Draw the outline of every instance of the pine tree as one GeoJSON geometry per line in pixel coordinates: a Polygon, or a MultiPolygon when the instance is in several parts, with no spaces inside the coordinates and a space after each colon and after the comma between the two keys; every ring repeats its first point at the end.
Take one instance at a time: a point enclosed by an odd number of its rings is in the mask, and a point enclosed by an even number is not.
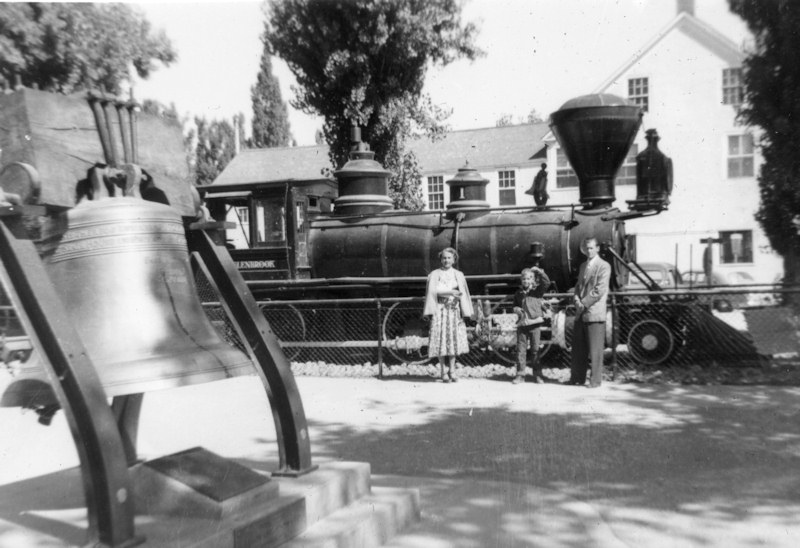
{"type": "Polygon", "coordinates": [[[211,184],[220,174],[235,155],[235,131],[239,131],[240,140],[242,136],[241,124],[245,117],[240,113],[234,117],[239,127],[235,129],[233,124],[226,120],[219,121],[215,120],[210,121],[200,117],[195,117],[195,123],[197,130],[197,141],[195,149],[195,171],[196,185],[201,186],[211,184]]]}
{"type": "Polygon", "coordinates": [[[273,75],[271,57],[266,45],[262,54],[260,68],[256,83],[251,89],[251,95],[254,115],[252,121],[252,147],[257,148],[287,146],[291,138],[287,105],[282,99],[278,79],[273,75]]]}

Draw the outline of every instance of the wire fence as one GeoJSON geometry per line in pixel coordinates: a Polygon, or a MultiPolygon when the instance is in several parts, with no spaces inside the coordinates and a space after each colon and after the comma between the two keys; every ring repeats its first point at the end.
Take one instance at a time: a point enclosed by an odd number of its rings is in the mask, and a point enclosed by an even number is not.
{"type": "MultiPolygon", "coordinates": [[[[800,318],[784,301],[799,290],[770,287],[742,289],[613,293],[609,296],[606,328],[607,364],[616,370],[668,366],[708,366],[745,367],[762,366],[774,360],[793,359],[800,355],[800,318]]],[[[430,365],[436,361],[428,356],[428,320],[422,316],[423,299],[415,297],[376,299],[280,301],[260,301],[259,306],[275,332],[287,356],[296,364],[329,364],[351,366],[379,365],[381,375],[398,365],[430,365]]],[[[466,321],[471,351],[457,359],[466,369],[488,365],[513,366],[516,362],[516,318],[510,296],[474,297],[476,316],[466,321]]],[[[540,359],[545,367],[569,367],[575,313],[568,294],[546,295],[546,318],[541,328],[540,359]]],[[[211,314],[217,303],[206,302],[211,314]]]]}
{"type": "MultiPolygon", "coordinates": [[[[796,291],[770,287],[745,290],[710,290],[614,293],[609,297],[606,327],[607,364],[619,369],[664,366],[721,365],[733,367],[760,366],[771,360],[796,358],[800,350],[800,319],[790,307],[783,304],[785,296],[796,291]]],[[[419,298],[295,301],[261,301],[259,306],[278,337],[288,357],[297,364],[322,362],[343,365],[378,364],[389,369],[398,364],[424,365],[432,361],[428,355],[428,320],[422,316],[423,300],[419,298]]],[[[476,316],[466,322],[471,351],[459,357],[459,362],[467,367],[495,364],[509,366],[516,363],[516,315],[512,312],[511,295],[474,298],[476,316]]],[[[540,359],[546,367],[569,367],[575,311],[567,294],[546,295],[549,310],[541,330],[540,359]]]]}
{"type": "MultiPolygon", "coordinates": [[[[651,367],[759,367],[782,360],[800,361],[800,316],[786,303],[800,296],[800,288],[764,287],[624,292],[609,295],[606,328],[606,366],[614,373],[651,367]]],[[[435,372],[436,360],[428,357],[428,320],[422,316],[423,301],[421,297],[392,298],[261,301],[257,303],[296,372],[323,365],[346,374],[392,375],[393,368],[415,366],[417,372],[435,372]]],[[[475,371],[476,377],[486,367],[512,368],[516,363],[516,317],[512,309],[512,295],[473,297],[476,315],[466,322],[471,351],[457,359],[466,372],[475,371]]],[[[541,331],[539,354],[543,367],[569,368],[574,312],[569,294],[545,295],[547,313],[541,331]]],[[[10,299],[0,294],[0,358],[5,363],[27,359],[33,349],[10,299]]],[[[245,349],[211,285],[201,277],[197,279],[198,293],[209,320],[229,343],[245,349]]]]}

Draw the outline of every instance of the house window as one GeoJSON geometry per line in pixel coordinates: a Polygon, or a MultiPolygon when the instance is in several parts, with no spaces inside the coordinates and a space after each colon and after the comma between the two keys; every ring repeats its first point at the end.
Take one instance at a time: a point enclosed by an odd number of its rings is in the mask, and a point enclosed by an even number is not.
{"type": "Polygon", "coordinates": [[[571,166],[562,148],[557,149],[556,168],[556,188],[563,188],[578,187],[578,179],[574,171],[571,166]]]}
{"type": "Polygon", "coordinates": [[[752,177],[754,174],[754,143],[752,134],[748,133],[741,135],[734,135],[728,136],[728,178],[752,177]]]}
{"type": "Polygon", "coordinates": [[[249,226],[249,207],[235,207],[235,211],[240,224],[244,226],[249,226]]]}
{"type": "Polygon", "coordinates": [[[742,77],[742,72],[741,68],[728,68],[723,69],[722,100],[723,104],[736,105],[741,105],[743,96],[742,77]]]}
{"type": "Polygon", "coordinates": [[[647,112],[649,105],[649,89],[648,78],[634,78],[628,80],[628,99],[634,104],[642,108],[643,111],[647,112]]]}
{"type": "Polygon", "coordinates": [[[444,209],[444,180],[443,176],[427,177],[428,205],[428,210],[439,210],[444,209]]]}
{"type": "Polygon", "coordinates": [[[515,171],[499,171],[499,206],[516,205],[515,173],[515,171]]]}
{"type": "Polygon", "coordinates": [[[636,157],[638,153],[638,145],[632,144],[624,161],[620,169],[617,174],[615,181],[617,185],[627,185],[629,184],[636,185],[636,157]]]}
{"type": "Polygon", "coordinates": [[[728,231],[720,232],[720,238],[722,241],[720,248],[720,264],[753,263],[752,240],[752,230],[739,230],[737,231],[728,231]]]}

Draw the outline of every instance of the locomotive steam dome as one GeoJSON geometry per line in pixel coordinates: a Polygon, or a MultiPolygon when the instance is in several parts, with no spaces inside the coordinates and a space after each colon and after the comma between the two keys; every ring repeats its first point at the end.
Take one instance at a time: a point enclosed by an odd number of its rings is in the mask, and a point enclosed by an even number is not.
{"type": "Polygon", "coordinates": [[[446,182],[450,189],[450,201],[446,208],[448,213],[472,212],[489,209],[490,205],[486,199],[486,186],[490,181],[482,177],[478,171],[470,167],[467,162],[464,167],[458,169],[458,173],[451,179],[446,182]]]}
{"type": "Polygon", "coordinates": [[[550,126],[579,180],[580,201],[591,208],[607,206],[615,200],[614,179],[628,152],[641,124],[643,113],[639,107],[620,97],[610,94],[590,94],[571,99],[557,111],[552,113],[550,126]]]}
{"type": "Polygon", "coordinates": [[[388,178],[391,172],[383,168],[381,164],[374,160],[374,152],[370,151],[368,145],[361,141],[360,129],[356,125],[352,129],[351,138],[354,144],[349,155],[350,159],[342,168],[334,172],[338,185],[338,192],[339,196],[334,202],[334,215],[348,215],[373,214],[392,209],[393,205],[392,201],[388,196],[388,178]]]}

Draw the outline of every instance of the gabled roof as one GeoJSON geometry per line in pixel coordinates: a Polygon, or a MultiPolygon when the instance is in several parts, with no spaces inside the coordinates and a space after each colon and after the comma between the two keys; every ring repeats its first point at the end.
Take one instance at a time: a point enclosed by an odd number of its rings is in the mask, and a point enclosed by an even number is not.
{"type": "Polygon", "coordinates": [[[546,122],[448,132],[443,139],[433,142],[425,138],[421,138],[410,144],[410,148],[415,152],[423,173],[455,172],[468,161],[471,167],[479,171],[499,167],[510,167],[526,165],[543,157],[544,145],[542,138],[550,131],[546,122]]]}
{"type": "Polygon", "coordinates": [[[635,55],[618,69],[599,86],[595,89],[594,94],[604,91],[614,82],[661,42],[669,34],[674,31],[682,32],[721,58],[732,67],[740,67],[745,56],[739,47],[731,40],[703,21],[684,11],[679,14],[663,29],[654,36],[650,41],[637,51],[635,55]]]}
{"type": "MultiPolygon", "coordinates": [[[[435,142],[422,138],[410,143],[410,147],[416,154],[423,173],[446,173],[453,174],[468,161],[471,167],[479,170],[500,167],[524,166],[544,157],[544,145],[541,138],[550,130],[546,123],[537,123],[448,132],[442,139],[435,142]]],[[[213,185],[232,185],[297,180],[320,180],[325,178],[322,174],[323,168],[332,168],[328,156],[329,146],[318,146],[247,149],[240,152],[214,181],[213,185]]]]}
{"type": "Polygon", "coordinates": [[[284,147],[242,150],[226,167],[213,183],[215,185],[229,185],[247,183],[260,183],[272,181],[305,180],[319,180],[327,178],[322,174],[323,168],[332,168],[328,155],[328,146],[317,145],[301,147],[284,147]]]}

